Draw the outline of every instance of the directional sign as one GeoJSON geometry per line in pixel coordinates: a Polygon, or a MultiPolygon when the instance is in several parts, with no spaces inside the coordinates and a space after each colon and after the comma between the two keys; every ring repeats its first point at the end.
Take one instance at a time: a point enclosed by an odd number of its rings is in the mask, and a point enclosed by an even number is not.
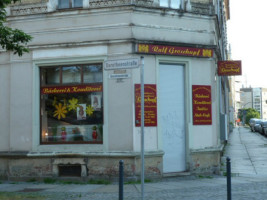
{"type": "Polygon", "coordinates": [[[107,70],[125,69],[127,69],[138,68],[140,64],[140,59],[138,58],[129,58],[131,59],[114,60],[108,60],[104,62],[104,69],[107,70]]]}

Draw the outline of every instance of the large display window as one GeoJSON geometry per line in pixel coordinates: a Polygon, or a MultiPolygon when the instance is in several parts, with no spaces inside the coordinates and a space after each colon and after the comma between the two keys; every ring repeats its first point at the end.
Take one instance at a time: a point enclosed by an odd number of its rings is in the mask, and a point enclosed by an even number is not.
{"type": "Polygon", "coordinates": [[[102,64],[86,64],[84,65],[58,66],[40,68],[40,82],[41,80],[40,97],[41,133],[41,144],[79,144],[83,143],[96,144],[103,144],[103,71],[102,64]]]}

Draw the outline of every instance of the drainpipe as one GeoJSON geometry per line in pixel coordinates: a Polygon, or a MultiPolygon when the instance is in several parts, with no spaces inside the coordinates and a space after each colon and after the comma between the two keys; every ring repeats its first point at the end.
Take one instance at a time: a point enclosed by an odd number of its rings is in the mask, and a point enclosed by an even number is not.
{"type": "MultiPolygon", "coordinates": [[[[228,125],[227,118],[228,120],[227,115],[228,104],[226,100],[227,96],[228,96],[227,91],[228,91],[226,82],[227,80],[227,78],[221,77],[219,77],[219,94],[220,112],[220,123],[224,123],[220,125],[221,137],[221,139],[227,140],[227,123],[228,125]],[[223,92],[222,88],[222,84],[223,84],[224,90],[223,92]]],[[[222,26],[223,20],[221,19],[222,13],[222,7],[221,0],[217,0],[217,11],[219,27],[221,33],[221,37],[218,42],[219,47],[221,50],[222,55],[222,60],[225,60],[226,58],[225,51],[224,40],[223,35],[224,37],[223,24],[222,26]]]]}
{"type": "Polygon", "coordinates": [[[184,0],[180,0],[180,4],[179,8],[182,10],[184,10],[184,2],[185,4],[184,0]]]}
{"type": "Polygon", "coordinates": [[[183,0],[184,3],[183,4],[184,8],[183,6],[184,11],[191,11],[191,7],[190,0],[183,0]]]}

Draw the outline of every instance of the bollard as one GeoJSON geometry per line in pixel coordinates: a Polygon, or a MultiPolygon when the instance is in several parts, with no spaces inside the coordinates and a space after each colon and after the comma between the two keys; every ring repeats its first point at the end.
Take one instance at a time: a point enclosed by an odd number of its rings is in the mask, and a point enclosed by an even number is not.
{"type": "Polygon", "coordinates": [[[226,160],[227,160],[227,200],[231,200],[231,160],[228,156],[226,160]]]}
{"type": "Polygon", "coordinates": [[[123,188],[124,176],[123,178],[124,174],[124,170],[123,168],[124,168],[123,164],[123,160],[120,160],[119,163],[119,200],[123,200],[123,188]]]}

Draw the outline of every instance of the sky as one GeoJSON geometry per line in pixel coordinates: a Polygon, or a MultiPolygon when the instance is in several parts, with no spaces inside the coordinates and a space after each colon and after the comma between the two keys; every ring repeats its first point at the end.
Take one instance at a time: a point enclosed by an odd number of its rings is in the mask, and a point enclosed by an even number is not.
{"type": "Polygon", "coordinates": [[[242,77],[238,77],[243,83],[245,87],[267,87],[267,62],[266,64],[267,56],[267,10],[266,12],[267,4],[267,0],[230,0],[230,19],[227,23],[228,42],[231,46],[233,60],[242,60],[242,77]]]}

